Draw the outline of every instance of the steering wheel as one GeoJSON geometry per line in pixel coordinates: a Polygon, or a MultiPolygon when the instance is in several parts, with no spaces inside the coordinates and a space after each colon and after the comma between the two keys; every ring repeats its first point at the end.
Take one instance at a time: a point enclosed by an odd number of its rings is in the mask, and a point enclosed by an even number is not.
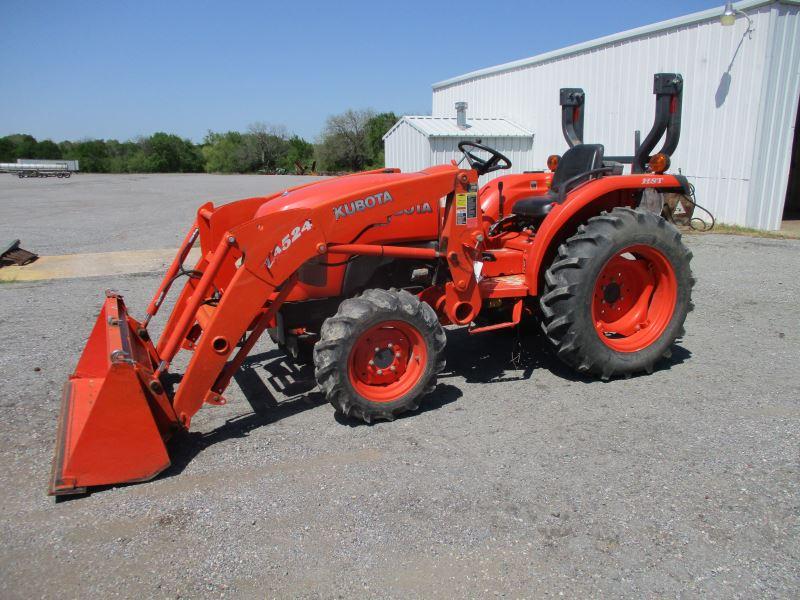
{"type": "Polygon", "coordinates": [[[483,175],[498,170],[511,168],[512,163],[505,155],[494,149],[479,143],[467,141],[463,141],[458,144],[458,149],[463,152],[471,168],[477,171],[478,175],[483,175]],[[490,154],[490,158],[484,159],[477,156],[471,151],[465,148],[472,148],[482,150],[490,154]]]}

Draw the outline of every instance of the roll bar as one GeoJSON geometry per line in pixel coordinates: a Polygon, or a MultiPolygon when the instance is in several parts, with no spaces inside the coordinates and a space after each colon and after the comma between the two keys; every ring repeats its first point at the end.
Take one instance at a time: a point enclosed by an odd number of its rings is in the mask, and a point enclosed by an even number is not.
{"type": "Polygon", "coordinates": [[[585,93],[583,89],[579,88],[562,88],[560,91],[560,102],[562,109],[562,130],[565,138],[570,148],[583,143],[584,123],[584,114],[583,107],[585,99],[585,93]]]}
{"type": "MultiPolygon", "coordinates": [[[[664,144],[658,152],[671,156],[677,148],[680,138],[682,106],[683,78],[680,74],[670,73],[659,73],[654,75],[654,85],[653,92],[656,96],[656,106],[654,124],[642,143],[638,144],[633,156],[608,156],[605,161],[632,164],[632,173],[644,173],[653,150],[660,140],[664,137],[664,144]]],[[[579,88],[561,88],[560,93],[560,103],[562,107],[562,128],[566,141],[570,147],[583,143],[583,108],[585,101],[585,92],[579,88]]]]}

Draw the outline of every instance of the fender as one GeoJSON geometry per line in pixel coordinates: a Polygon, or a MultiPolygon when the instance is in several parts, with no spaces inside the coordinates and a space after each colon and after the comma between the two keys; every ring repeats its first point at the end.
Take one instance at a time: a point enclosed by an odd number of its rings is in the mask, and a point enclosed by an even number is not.
{"type": "MultiPolygon", "coordinates": [[[[531,295],[537,295],[543,263],[553,245],[564,240],[564,232],[568,231],[567,235],[571,235],[572,231],[564,228],[568,222],[578,216],[594,203],[614,192],[626,193],[630,197],[626,202],[612,197],[613,205],[604,208],[610,209],[614,206],[632,206],[634,202],[634,192],[648,188],[663,190],[679,190],[683,192],[688,184],[684,177],[667,174],[648,174],[650,173],[605,177],[593,180],[582,185],[570,192],[564,202],[555,206],[541,224],[527,258],[526,281],[531,295]]],[[[589,217],[600,212],[593,206],[589,217]]]]}
{"type": "Polygon", "coordinates": [[[504,211],[505,216],[512,212],[511,208],[518,200],[529,197],[546,194],[549,190],[554,172],[536,172],[532,173],[505,175],[487,182],[481,189],[479,195],[483,214],[484,228],[486,229],[499,218],[499,183],[503,184],[504,211]]]}

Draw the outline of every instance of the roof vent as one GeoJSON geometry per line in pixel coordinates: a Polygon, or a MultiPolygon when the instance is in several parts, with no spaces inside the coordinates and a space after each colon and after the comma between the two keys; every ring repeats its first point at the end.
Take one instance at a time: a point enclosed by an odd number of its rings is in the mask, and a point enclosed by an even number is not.
{"type": "Polygon", "coordinates": [[[461,129],[467,129],[467,120],[466,113],[468,105],[467,102],[456,102],[455,105],[457,122],[457,126],[461,129]]]}

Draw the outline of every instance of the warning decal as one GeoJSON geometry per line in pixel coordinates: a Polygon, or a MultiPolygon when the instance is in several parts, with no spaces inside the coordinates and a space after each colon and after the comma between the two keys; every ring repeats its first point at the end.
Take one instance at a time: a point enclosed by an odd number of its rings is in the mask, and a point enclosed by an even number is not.
{"type": "Polygon", "coordinates": [[[466,224],[471,227],[477,227],[477,202],[478,194],[475,192],[471,192],[467,194],[466,203],[467,203],[466,216],[466,224]]]}
{"type": "Polygon", "coordinates": [[[468,194],[464,193],[457,193],[456,196],[456,225],[467,225],[468,203],[468,194]]]}

